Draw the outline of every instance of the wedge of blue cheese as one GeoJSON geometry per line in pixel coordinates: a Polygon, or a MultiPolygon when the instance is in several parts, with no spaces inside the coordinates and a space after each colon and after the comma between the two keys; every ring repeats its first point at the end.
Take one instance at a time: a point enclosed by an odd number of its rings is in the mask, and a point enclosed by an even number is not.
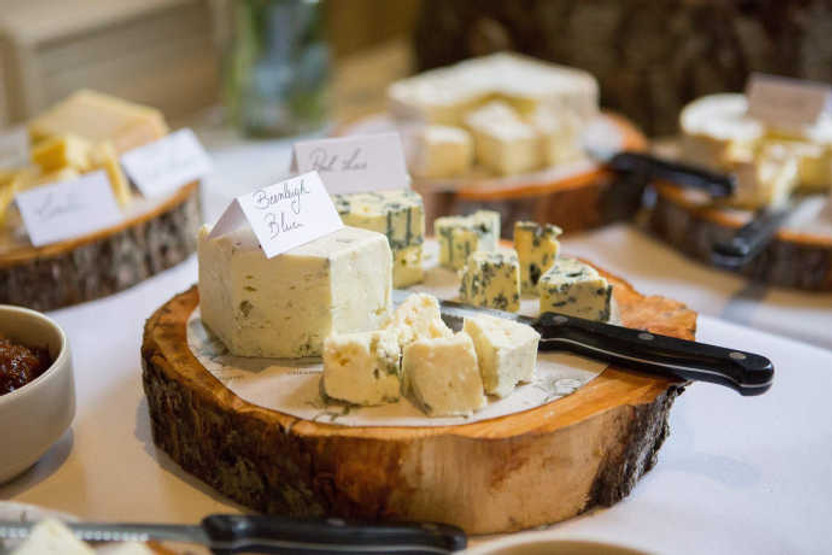
{"type": "Polygon", "coordinates": [[[539,283],[540,305],[540,313],[555,312],[597,321],[606,322],[610,320],[613,307],[612,286],[593,268],[573,258],[559,258],[551,269],[542,276],[539,283]]]}
{"type": "Polygon", "coordinates": [[[480,315],[465,319],[463,330],[473,339],[485,393],[502,397],[508,396],[520,382],[532,382],[535,372],[540,334],[531,327],[521,323],[488,315],[480,315]]]}
{"type": "Polygon", "coordinates": [[[329,335],[324,344],[322,385],[324,392],[328,397],[353,404],[370,406],[394,402],[399,399],[401,387],[401,351],[396,332],[390,330],[329,335]]]}
{"type": "Polygon", "coordinates": [[[338,195],[333,195],[333,201],[344,225],[370,230],[384,234],[387,238],[394,257],[393,274],[393,283],[396,288],[406,287],[422,281],[424,274],[422,266],[422,246],[424,241],[425,219],[422,196],[411,190],[384,191],[338,195]]]}
{"type": "Polygon", "coordinates": [[[380,233],[347,226],[268,260],[250,228],[245,227],[219,237],[209,239],[209,230],[204,226],[199,235],[198,248],[200,308],[203,323],[221,339],[232,354],[239,356],[295,358],[321,355],[324,340],[329,334],[376,330],[388,319],[392,306],[392,257],[387,239],[380,233]]]}
{"type": "Polygon", "coordinates": [[[476,251],[469,258],[462,275],[459,293],[461,301],[468,304],[513,312],[519,311],[520,305],[520,266],[517,255],[513,250],[505,250],[492,252],[482,251],[476,251]]]}
{"type": "Polygon", "coordinates": [[[514,246],[518,256],[520,268],[521,294],[538,295],[538,283],[542,275],[552,267],[557,259],[560,247],[557,238],[563,233],[559,227],[549,224],[540,225],[535,222],[527,221],[517,221],[514,227],[514,246]]]}
{"type": "Polygon", "coordinates": [[[436,218],[434,222],[434,230],[439,242],[440,248],[439,264],[448,269],[458,270],[464,267],[470,254],[476,251],[492,251],[496,250],[500,235],[500,213],[493,211],[478,211],[468,216],[452,216],[436,218]]]}

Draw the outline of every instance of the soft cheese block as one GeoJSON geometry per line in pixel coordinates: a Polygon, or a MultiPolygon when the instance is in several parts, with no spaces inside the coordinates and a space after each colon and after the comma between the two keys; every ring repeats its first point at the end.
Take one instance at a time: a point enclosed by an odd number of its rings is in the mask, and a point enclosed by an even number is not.
{"type": "Polygon", "coordinates": [[[540,313],[553,312],[604,322],[609,321],[612,313],[612,286],[593,268],[575,259],[567,258],[559,258],[550,270],[542,276],[539,283],[540,305],[540,313]]]}
{"type": "Polygon", "coordinates": [[[476,251],[495,251],[500,237],[500,213],[493,211],[478,211],[469,216],[452,216],[436,218],[434,222],[434,231],[438,238],[440,249],[439,262],[441,266],[451,269],[458,270],[464,267],[470,254],[476,251]]]}
{"type": "Polygon", "coordinates": [[[583,125],[578,116],[569,109],[557,109],[550,106],[542,106],[532,115],[531,124],[539,136],[539,145],[542,160],[544,165],[549,166],[571,162],[582,157],[583,151],[580,139],[583,125]]]}
{"type": "Polygon", "coordinates": [[[384,329],[395,331],[402,348],[419,339],[450,337],[454,334],[441,318],[440,306],[436,297],[423,293],[416,293],[411,295],[400,305],[396,308],[389,321],[385,323],[384,329]]]}
{"type": "Polygon", "coordinates": [[[553,266],[557,258],[560,246],[557,238],[563,233],[560,228],[551,224],[540,225],[535,222],[527,221],[517,221],[514,227],[514,246],[519,259],[521,288],[521,294],[538,295],[538,284],[540,277],[553,266]]]}
{"type": "Polygon", "coordinates": [[[483,385],[473,341],[468,334],[461,332],[450,337],[442,338],[419,339],[404,348],[402,365],[404,379],[407,383],[409,395],[429,416],[443,416],[466,415],[485,406],[486,401],[483,391],[483,385]]]}
{"type": "Polygon", "coordinates": [[[494,101],[468,114],[465,120],[466,125],[470,130],[474,139],[475,156],[479,164],[500,175],[510,175],[538,169],[543,165],[543,160],[539,137],[534,127],[523,121],[509,105],[498,101],[494,101]]]}
{"type": "Polygon", "coordinates": [[[510,249],[506,251],[476,251],[468,259],[467,264],[461,276],[461,283],[459,292],[461,301],[473,305],[513,312],[519,311],[520,305],[520,267],[516,253],[510,249]]]}
{"type": "Polygon", "coordinates": [[[470,135],[466,130],[459,127],[434,125],[428,125],[415,133],[416,145],[415,154],[412,166],[414,175],[426,179],[433,179],[457,177],[466,173],[472,168],[474,153],[473,141],[470,135]]]}
{"type": "Polygon", "coordinates": [[[728,204],[739,208],[754,209],[767,206],[781,207],[785,205],[799,180],[799,158],[793,150],[781,144],[773,143],[764,145],[758,149],[745,149],[738,147],[730,148],[727,155],[731,162],[731,166],[736,179],[736,188],[733,196],[726,200],[728,204]]]}
{"type": "Polygon", "coordinates": [[[401,351],[396,332],[392,330],[383,330],[331,335],[325,340],[323,354],[323,387],[325,394],[329,397],[354,404],[371,406],[398,401],[400,395],[401,351]]]}
{"type": "Polygon", "coordinates": [[[331,334],[376,330],[388,319],[392,304],[391,253],[387,240],[382,234],[351,227],[346,227],[267,260],[251,228],[245,227],[213,239],[208,238],[209,230],[204,226],[200,232],[198,248],[200,307],[203,322],[223,341],[233,355],[292,358],[321,355],[324,337],[331,334]]]}
{"type": "Polygon", "coordinates": [[[531,327],[521,323],[486,315],[465,318],[464,331],[473,339],[484,388],[486,393],[503,397],[509,395],[518,383],[532,381],[535,371],[540,334],[531,327]]]}

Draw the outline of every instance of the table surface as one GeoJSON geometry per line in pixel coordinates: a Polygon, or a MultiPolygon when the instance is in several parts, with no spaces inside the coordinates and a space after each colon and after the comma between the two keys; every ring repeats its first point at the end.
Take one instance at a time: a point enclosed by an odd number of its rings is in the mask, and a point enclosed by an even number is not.
{"type": "MultiPolygon", "coordinates": [[[[622,225],[566,238],[564,251],[585,257],[630,280],[641,292],[677,298],[700,312],[698,339],[765,354],[774,361],[778,372],[772,390],[760,398],[743,398],[725,388],[704,384],[692,384],[676,402],[670,417],[671,434],[659,454],[658,465],[643,478],[628,498],[611,508],[598,510],[546,529],[513,536],[514,540],[530,537],[590,539],[662,553],[827,553],[832,547],[828,524],[832,518],[832,405],[828,401],[832,375],[832,296],[751,287],[745,280],[693,263],[632,226],[622,225]]],[[[237,511],[241,508],[186,474],[152,443],[146,403],[141,387],[140,346],[144,321],[155,308],[196,281],[197,267],[195,258],[112,297],[50,313],[65,329],[72,344],[77,386],[78,412],[71,430],[27,473],[0,488],[0,499],[31,503],[76,514],[84,519],[194,523],[207,513],[237,511]]],[[[245,142],[223,133],[202,134],[215,159],[215,174],[206,181],[204,198],[207,220],[214,220],[233,196],[286,174],[290,157],[288,141],[245,142]]],[[[475,537],[474,544],[496,540],[475,537]]]]}

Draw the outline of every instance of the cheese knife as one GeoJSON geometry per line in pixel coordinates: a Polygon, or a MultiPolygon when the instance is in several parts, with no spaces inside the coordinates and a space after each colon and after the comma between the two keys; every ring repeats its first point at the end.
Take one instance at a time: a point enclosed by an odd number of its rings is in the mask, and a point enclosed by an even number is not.
{"type": "Polygon", "coordinates": [[[667,182],[675,186],[700,190],[715,198],[731,197],[735,190],[735,179],[733,175],[714,172],[702,167],[686,163],[660,158],[647,153],[631,151],[624,151],[613,155],[606,161],[606,167],[618,175],[625,175],[635,177],[639,183],[651,183],[655,181],[667,182]]]}
{"type": "MultiPolygon", "coordinates": [[[[539,351],[565,351],[623,366],[683,380],[702,381],[730,387],[746,397],[765,393],[773,384],[774,370],[772,362],[766,357],[756,354],[662,335],[640,330],[549,312],[535,318],[497,310],[470,306],[451,301],[440,301],[441,318],[454,331],[461,331],[465,318],[483,314],[509,319],[532,326],[541,334],[539,351]]],[[[396,290],[393,301],[398,304],[410,293],[396,290]]]]}
{"type": "Polygon", "coordinates": [[[716,266],[729,269],[740,269],[757,257],[769,244],[787,218],[792,212],[790,208],[762,208],[754,215],[753,219],[738,230],[730,237],[724,240],[715,242],[711,249],[711,259],[716,266]]]}
{"type": "MultiPolygon", "coordinates": [[[[199,525],[91,523],[65,523],[80,540],[113,542],[130,541],[144,542],[152,540],[205,545],[217,554],[248,553],[295,554],[373,554],[442,555],[465,549],[468,539],[461,529],[449,525],[429,523],[410,523],[382,524],[336,519],[299,519],[271,516],[235,515],[216,514],[204,518],[199,525]]],[[[0,521],[0,539],[19,539],[28,537],[35,524],[30,522],[0,521]]]]}

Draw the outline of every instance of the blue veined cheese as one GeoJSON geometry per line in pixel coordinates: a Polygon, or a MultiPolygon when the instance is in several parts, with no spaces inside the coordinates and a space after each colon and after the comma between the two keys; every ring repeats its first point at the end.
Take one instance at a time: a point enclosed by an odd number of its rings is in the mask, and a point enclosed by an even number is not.
{"type": "Polygon", "coordinates": [[[559,227],[549,224],[539,225],[535,222],[525,221],[517,221],[514,227],[514,246],[518,256],[520,267],[521,293],[538,295],[538,283],[542,275],[554,265],[559,252],[559,244],[557,237],[563,232],[559,227]]]}
{"type": "Polygon", "coordinates": [[[424,278],[423,258],[423,248],[421,244],[394,250],[393,251],[393,284],[394,288],[404,288],[422,282],[424,278]]]}
{"type": "Polygon", "coordinates": [[[520,306],[520,267],[516,253],[512,251],[497,251],[491,252],[477,251],[470,256],[462,275],[460,289],[460,298],[463,302],[474,305],[514,312],[518,311],[520,306]]]}
{"type": "Polygon", "coordinates": [[[395,332],[402,348],[419,339],[449,337],[454,334],[441,318],[441,313],[439,303],[436,297],[425,293],[416,293],[410,295],[396,308],[388,322],[385,323],[384,328],[395,332]]]}
{"type": "Polygon", "coordinates": [[[369,406],[393,402],[399,400],[401,387],[401,351],[396,332],[390,330],[376,331],[329,335],[324,344],[323,357],[323,373],[322,382],[324,393],[329,397],[353,404],[369,406]]]}
{"type": "Polygon", "coordinates": [[[500,235],[500,213],[493,211],[478,211],[468,216],[451,216],[437,218],[434,222],[434,230],[439,242],[440,248],[439,262],[441,266],[451,269],[458,270],[465,266],[468,256],[475,251],[492,251],[496,250],[500,235]]]}
{"type": "Polygon", "coordinates": [[[198,247],[200,305],[203,322],[221,339],[232,354],[240,356],[293,358],[321,355],[324,338],[331,334],[376,330],[386,321],[392,306],[392,258],[387,240],[381,234],[357,228],[346,227],[269,259],[264,254],[250,228],[245,227],[213,239],[208,238],[209,230],[204,226],[200,232],[198,247]]]}
{"type": "Polygon", "coordinates": [[[559,258],[553,267],[541,277],[539,284],[540,304],[540,313],[555,312],[587,319],[605,322],[609,321],[612,313],[612,286],[593,268],[575,259],[567,258],[559,258]]]}
{"type": "Polygon", "coordinates": [[[535,372],[540,334],[531,327],[521,323],[488,315],[479,315],[465,319],[463,330],[473,339],[485,392],[502,397],[508,396],[519,382],[532,382],[535,372]]]}
{"type": "Polygon", "coordinates": [[[408,396],[430,416],[442,416],[467,415],[485,406],[486,401],[483,391],[483,385],[473,341],[466,333],[460,332],[451,337],[429,338],[418,339],[405,347],[402,360],[403,378],[408,384],[408,396]]]}

